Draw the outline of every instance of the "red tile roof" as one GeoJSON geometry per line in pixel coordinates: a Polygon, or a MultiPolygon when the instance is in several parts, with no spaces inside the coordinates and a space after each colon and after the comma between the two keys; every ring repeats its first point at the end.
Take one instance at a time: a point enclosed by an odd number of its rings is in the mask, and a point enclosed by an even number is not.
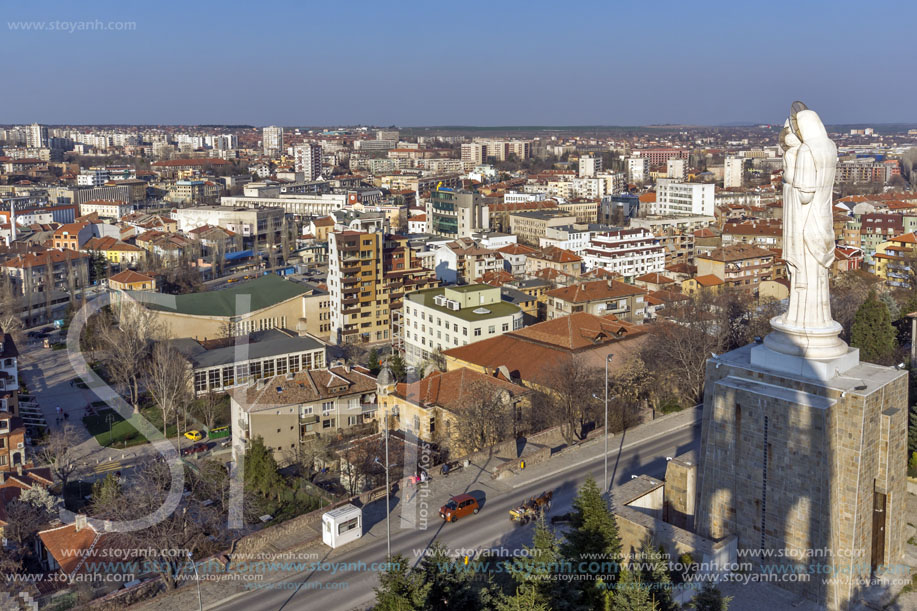
{"type": "Polygon", "coordinates": [[[646,289],[615,280],[598,280],[574,284],[570,286],[555,289],[547,292],[547,295],[571,303],[586,303],[600,300],[646,294],[646,289]]]}
{"type": "Polygon", "coordinates": [[[505,390],[516,396],[526,394],[530,394],[530,390],[497,377],[462,367],[445,373],[436,371],[421,380],[410,384],[402,383],[397,384],[395,391],[397,395],[419,404],[437,405],[453,412],[460,412],[468,402],[468,398],[477,391],[476,386],[483,385],[495,391],[505,390]]]}

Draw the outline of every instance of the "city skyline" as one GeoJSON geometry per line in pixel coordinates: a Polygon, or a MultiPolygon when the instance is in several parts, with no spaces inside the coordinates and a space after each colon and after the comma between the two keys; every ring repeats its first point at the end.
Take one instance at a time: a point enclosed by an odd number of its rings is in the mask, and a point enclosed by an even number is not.
{"type": "MultiPolygon", "coordinates": [[[[9,68],[6,77],[20,86],[8,89],[1,121],[9,123],[96,124],[406,125],[423,126],[723,125],[773,123],[784,113],[787,99],[803,99],[820,108],[828,124],[899,123],[915,120],[907,103],[917,92],[912,80],[901,78],[898,60],[910,52],[906,17],[883,22],[883,61],[843,45],[860,24],[861,4],[835,2],[829,14],[817,6],[791,7],[787,2],[754,12],[719,1],[694,11],[675,3],[661,3],[650,20],[635,5],[610,8],[600,3],[582,3],[566,14],[566,25],[544,4],[463,5],[461,9],[435,7],[424,12],[364,4],[343,20],[331,7],[280,4],[259,23],[223,9],[219,31],[206,33],[202,26],[212,16],[213,4],[182,6],[180,15],[162,5],[135,7],[99,1],[91,11],[58,3],[8,7],[1,31],[8,47],[27,50],[9,68]],[[509,27],[516,35],[486,36],[509,27]],[[858,74],[864,85],[847,86],[858,74]]],[[[914,8],[902,4],[895,14],[913,12],[914,8]]]]}

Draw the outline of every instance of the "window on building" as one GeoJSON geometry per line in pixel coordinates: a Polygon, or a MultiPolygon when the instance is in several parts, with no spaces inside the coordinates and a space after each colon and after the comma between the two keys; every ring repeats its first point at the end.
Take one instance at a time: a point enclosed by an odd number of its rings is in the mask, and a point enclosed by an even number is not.
{"type": "Polygon", "coordinates": [[[262,370],[260,362],[254,362],[250,364],[250,376],[255,379],[260,379],[262,376],[262,370]]]}
{"type": "Polygon", "coordinates": [[[474,331],[473,335],[476,336],[481,336],[482,329],[480,327],[476,327],[475,329],[474,327],[474,331]]]}
{"type": "Polygon", "coordinates": [[[208,380],[210,389],[215,389],[221,387],[220,378],[220,369],[212,369],[208,371],[208,380]]]}
{"type": "Polygon", "coordinates": [[[300,355],[291,355],[289,358],[289,371],[293,373],[300,371],[300,355]]]}
{"type": "Polygon", "coordinates": [[[491,334],[495,333],[495,325],[490,325],[488,328],[488,333],[491,334]]]}
{"type": "Polygon", "coordinates": [[[276,359],[277,375],[283,375],[287,373],[287,368],[288,362],[287,357],[283,357],[276,359]]]}
{"type": "Polygon", "coordinates": [[[331,428],[333,425],[334,420],[333,418],[331,419],[327,419],[322,421],[322,428],[324,429],[331,428]]]}
{"type": "Polygon", "coordinates": [[[207,380],[205,371],[196,371],[194,374],[194,386],[196,392],[202,392],[207,390],[207,380]]]}
{"type": "Polygon", "coordinates": [[[268,359],[263,362],[263,369],[264,377],[271,377],[275,375],[275,364],[273,359],[268,359]]]}
{"type": "Polygon", "coordinates": [[[234,377],[234,370],[233,366],[225,366],[222,371],[223,381],[223,386],[228,387],[234,385],[235,382],[234,377]]]}
{"type": "Polygon", "coordinates": [[[334,402],[332,401],[327,401],[322,403],[322,410],[323,414],[326,414],[334,410],[334,402]]]}

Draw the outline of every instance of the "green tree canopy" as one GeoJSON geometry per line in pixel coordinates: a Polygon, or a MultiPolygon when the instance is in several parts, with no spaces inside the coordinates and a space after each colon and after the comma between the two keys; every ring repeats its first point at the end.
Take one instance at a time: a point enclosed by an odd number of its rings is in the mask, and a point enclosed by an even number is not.
{"type": "Polygon", "coordinates": [[[570,524],[571,528],[561,549],[563,556],[576,566],[585,561],[591,564],[589,572],[591,578],[574,582],[581,589],[579,593],[583,603],[590,608],[600,608],[604,602],[606,589],[612,586],[617,580],[621,555],[621,545],[616,522],[595,481],[590,476],[580,488],[577,496],[574,501],[570,524]]]}
{"type": "Polygon", "coordinates": [[[892,324],[887,306],[872,291],[867,298],[859,308],[855,315],[851,333],[851,345],[860,349],[860,360],[880,364],[889,364],[893,361],[896,348],[896,331],[892,324]]]}
{"type": "Polygon", "coordinates": [[[286,486],[284,481],[280,475],[278,466],[271,449],[266,447],[261,437],[257,436],[251,441],[244,457],[244,478],[246,487],[267,498],[278,498],[286,486]]]}

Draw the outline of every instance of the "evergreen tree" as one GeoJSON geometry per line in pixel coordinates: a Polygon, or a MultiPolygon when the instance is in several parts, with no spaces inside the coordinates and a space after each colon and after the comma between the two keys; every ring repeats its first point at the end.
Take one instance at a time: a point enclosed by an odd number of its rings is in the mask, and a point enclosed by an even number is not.
{"type": "Polygon", "coordinates": [[[402,357],[398,352],[394,352],[389,360],[389,367],[394,379],[398,382],[404,382],[407,375],[407,367],[402,357]]]}
{"type": "Polygon", "coordinates": [[[378,352],[376,348],[373,348],[369,354],[368,368],[373,376],[378,375],[381,369],[378,352]]]}
{"type": "Polygon", "coordinates": [[[484,609],[492,608],[492,596],[489,583],[478,584],[475,578],[483,575],[480,564],[476,561],[472,561],[465,565],[462,560],[451,559],[442,544],[438,542],[432,546],[429,554],[425,555],[417,570],[423,577],[423,583],[428,586],[425,609],[449,610],[484,609]]]}
{"type": "Polygon", "coordinates": [[[575,567],[579,567],[585,562],[590,578],[573,582],[581,589],[579,593],[583,603],[591,608],[599,608],[603,603],[605,589],[613,586],[617,579],[621,557],[621,545],[615,519],[602,496],[594,480],[590,476],[580,488],[573,504],[574,510],[571,517],[571,528],[562,547],[562,553],[575,567]]]}
{"type": "Polygon", "coordinates": [[[892,324],[887,306],[877,298],[875,292],[870,292],[868,297],[856,312],[851,332],[851,345],[860,349],[860,360],[880,364],[890,364],[893,359],[896,346],[896,331],[892,324]]]}
{"type": "Polygon", "coordinates": [[[121,496],[122,490],[119,479],[112,473],[108,473],[105,478],[95,481],[92,485],[92,499],[94,507],[99,510],[112,507],[118,500],[121,496]]]}
{"type": "Polygon", "coordinates": [[[723,597],[721,592],[710,582],[705,582],[702,589],[693,599],[689,606],[696,611],[727,611],[728,607],[728,603],[732,600],[732,597],[723,597]]]}
{"type": "Polygon", "coordinates": [[[374,589],[376,596],[376,604],[375,608],[381,611],[412,611],[425,609],[426,602],[431,585],[424,583],[423,574],[410,569],[407,559],[400,555],[395,555],[390,560],[386,568],[379,576],[380,585],[374,589]]]}
{"type": "Polygon", "coordinates": [[[279,468],[271,450],[265,446],[262,438],[258,435],[251,442],[244,456],[244,479],[247,487],[267,498],[279,498],[285,487],[285,483],[279,473],[279,468]]]}
{"type": "Polygon", "coordinates": [[[622,569],[614,589],[605,592],[605,607],[615,611],[659,611],[660,607],[652,600],[646,584],[641,583],[634,573],[626,569],[622,569]]]}
{"type": "Polygon", "coordinates": [[[638,568],[635,572],[637,577],[648,589],[651,599],[657,604],[659,611],[677,611],[678,607],[672,596],[672,584],[665,560],[666,556],[663,550],[653,546],[651,541],[647,539],[641,544],[640,556],[637,562],[638,568]]]}
{"type": "Polygon", "coordinates": [[[562,589],[561,582],[555,579],[555,575],[562,570],[563,558],[560,552],[560,545],[553,532],[542,518],[537,521],[532,547],[525,546],[527,553],[507,563],[507,570],[513,577],[516,584],[516,593],[500,602],[507,609],[514,609],[516,604],[528,603],[530,608],[564,609],[567,605],[567,597],[562,589]]]}

